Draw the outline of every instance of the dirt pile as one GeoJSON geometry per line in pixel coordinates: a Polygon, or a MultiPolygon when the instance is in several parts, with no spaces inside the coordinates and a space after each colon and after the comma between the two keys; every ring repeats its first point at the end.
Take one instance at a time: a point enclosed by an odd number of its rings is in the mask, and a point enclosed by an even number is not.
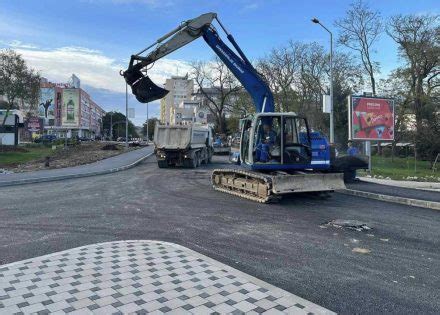
{"type": "MultiPolygon", "coordinates": [[[[88,164],[126,152],[122,147],[117,145],[98,142],[92,142],[88,143],[82,143],[78,145],[57,148],[49,157],[49,166],[45,166],[47,161],[46,157],[30,161],[19,165],[12,169],[13,172],[21,172],[38,170],[70,167],[79,165],[88,164]]],[[[133,150],[133,148],[129,148],[128,150],[133,150]]]]}

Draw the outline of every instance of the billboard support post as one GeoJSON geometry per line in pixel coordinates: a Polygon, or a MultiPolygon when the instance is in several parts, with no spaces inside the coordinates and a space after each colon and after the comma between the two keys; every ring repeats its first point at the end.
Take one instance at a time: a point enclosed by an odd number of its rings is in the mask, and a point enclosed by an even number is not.
{"type": "Polygon", "coordinates": [[[368,174],[371,175],[372,167],[372,160],[371,145],[371,141],[367,141],[365,142],[366,148],[366,153],[368,157],[368,174]]]}

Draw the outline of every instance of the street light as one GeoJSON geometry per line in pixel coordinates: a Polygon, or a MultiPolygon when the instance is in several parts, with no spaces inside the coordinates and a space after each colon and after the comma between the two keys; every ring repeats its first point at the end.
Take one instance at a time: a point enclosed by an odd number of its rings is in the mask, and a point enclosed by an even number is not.
{"type": "Polygon", "coordinates": [[[147,128],[147,145],[149,142],[149,103],[147,103],[147,122],[146,120],[147,128]]]}
{"type": "Polygon", "coordinates": [[[126,83],[126,115],[125,133],[125,148],[128,149],[128,84],[126,83]]]}
{"type": "Polygon", "coordinates": [[[112,128],[113,124],[112,119],[113,113],[114,115],[113,111],[111,112],[110,113],[110,141],[113,141],[113,132],[112,128]]]}
{"type": "Polygon", "coordinates": [[[311,21],[316,24],[318,24],[326,30],[330,35],[330,108],[330,143],[334,143],[334,121],[333,100],[333,37],[332,32],[321,23],[317,18],[313,18],[311,21]]]}

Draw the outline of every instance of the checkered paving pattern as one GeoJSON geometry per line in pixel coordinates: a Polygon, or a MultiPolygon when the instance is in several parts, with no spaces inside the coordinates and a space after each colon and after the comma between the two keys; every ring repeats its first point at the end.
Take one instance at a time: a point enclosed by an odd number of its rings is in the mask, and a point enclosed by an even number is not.
{"type": "Polygon", "coordinates": [[[328,310],[205,256],[176,244],[153,241],[124,241],[90,245],[14,263],[0,267],[0,314],[50,314],[144,314],[148,313],[197,314],[279,314],[332,314],[328,310]]]}

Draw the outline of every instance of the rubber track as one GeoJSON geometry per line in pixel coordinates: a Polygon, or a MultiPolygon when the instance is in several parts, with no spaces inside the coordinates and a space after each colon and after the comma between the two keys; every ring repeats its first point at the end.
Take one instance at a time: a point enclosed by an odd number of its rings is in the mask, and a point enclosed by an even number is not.
{"type": "Polygon", "coordinates": [[[214,169],[211,178],[211,182],[215,190],[223,192],[261,203],[270,203],[270,202],[278,199],[277,196],[272,195],[271,187],[272,181],[271,176],[257,173],[255,172],[250,172],[245,170],[233,169],[214,169]],[[267,189],[267,194],[266,198],[263,198],[248,194],[245,192],[235,190],[231,190],[225,187],[220,187],[216,185],[214,181],[214,177],[216,173],[231,174],[238,174],[262,180],[266,183],[267,189]]]}

